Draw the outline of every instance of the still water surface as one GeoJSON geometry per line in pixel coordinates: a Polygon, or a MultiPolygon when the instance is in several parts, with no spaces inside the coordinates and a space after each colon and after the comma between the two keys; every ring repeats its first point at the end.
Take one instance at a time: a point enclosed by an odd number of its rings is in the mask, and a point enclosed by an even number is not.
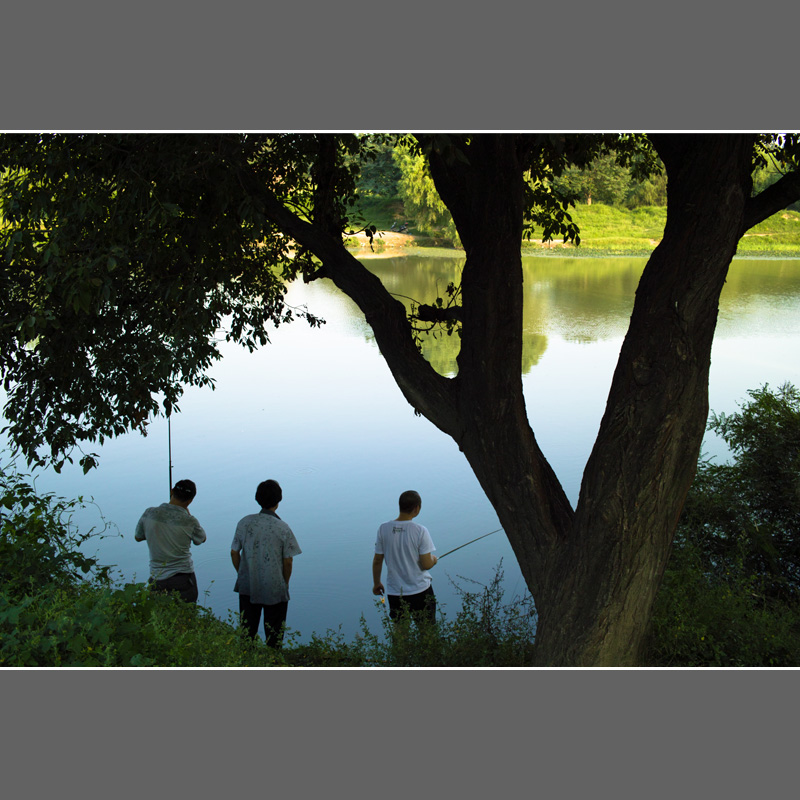
{"type": "MultiPolygon", "coordinates": [[[[212,369],[217,391],[188,389],[172,422],[173,478],[193,478],[199,490],[191,509],[208,533],[208,542],[192,550],[202,602],[224,619],[238,607],[229,550],[237,520],[258,509],[253,498],[258,481],[273,477],[281,483],[285,496],[278,513],[293,529],[304,552],[295,559],[287,624],[304,641],[331,628],[353,636],[362,614],[373,631],[379,631],[382,609],[371,595],[371,562],[377,525],[396,515],[397,496],[405,489],[416,488],[424,498],[420,522],[429,528],[439,554],[500,526],[496,516],[455,444],[424,418],[415,416],[397,388],[360,312],[327,281],[291,285],[288,300],[292,305],[305,305],[328,321],[320,331],[296,322],[271,333],[272,344],[253,354],[236,346],[223,344],[224,359],[212,369]]],[[[593,443],[645,259],[563,259],[534,257],[525,259],[525,341],[523,368],[526,402],[535,433],[574,506],[577,500],[582,470],[593,443]]],[[[715,411],[732,412],[752,387],[800,381],[800,261],[735,260],[724,291],[712,359],[709,402],[715,411]]],[[[160,419],[151,423],[148,437],[132,433],[103,446],[99,469],[84,477],[78,468],[39,476],[36,486],[65,497],[93,497],[96,505],[75,517],[81,528],[102,525],[97,507],[112,527],[97,546],[101,562],[115,564],[120,580],[147,580],[147,547],[133,540],[134,527],[144,508],[168,500],[167,421],[160,419]]],[[[502,560],[507,598],[525,593],[525,586],[507,539],[499,532],[449,556],[432,572],[439,605],[452,616],[460,605],[453,581],[470,590],[489,581],[502,560]]],[[[462,261],[455,257],[404,256],[367,261],[392,292],[422,302],[431,302],[457,275],[462,261]]],[[[425,353],[442,374],[454,373],[458,339],[443,337],[427,343],[425,353]]],[[[720,442],[706,440],[706,453],[725,456],[720,442]]]]}

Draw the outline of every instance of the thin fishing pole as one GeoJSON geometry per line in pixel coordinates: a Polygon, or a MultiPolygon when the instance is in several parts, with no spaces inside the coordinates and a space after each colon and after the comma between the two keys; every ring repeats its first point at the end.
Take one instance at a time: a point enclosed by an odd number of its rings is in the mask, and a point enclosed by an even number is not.
{"type": "Polygon", "coordinates": [[[167,414],[168,424],[168,449],[169,471],[169,483],[170,493],[171,493],[173,484],[172,479],[172,466],[171,443],[171,415],[167,414]]]}
{"type": "Polygon", "coordinates": [[[500,528],[469,541],[451,550],[440,556],[439,556],[437,560],[440,560],[446,556],[483,538],[485,538],[493,534],[502,530],[504,530],[500,528]]]}

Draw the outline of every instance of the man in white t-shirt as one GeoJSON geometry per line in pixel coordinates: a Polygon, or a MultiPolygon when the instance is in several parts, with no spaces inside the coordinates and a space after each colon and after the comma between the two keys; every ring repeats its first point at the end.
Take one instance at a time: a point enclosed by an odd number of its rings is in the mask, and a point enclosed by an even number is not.
{"type": "Polygon", "coordinates": [[[394,520],[382,524],[378,531],[373,562],[373,594],[378,595],[388,594],[391,619],[395,621],[404,607],[414,613],[420,612],[432,622],[436,620],[436,602],[428,570],[439,561],[433,553],[435,549],[429,531],[412,520],[421,512],[421,496],[415,491],[405,491],[399,498],[399,516],[394,520]],[[384,561],[387,567],[387,588],[381,583],[381,574],[384,561]]]}

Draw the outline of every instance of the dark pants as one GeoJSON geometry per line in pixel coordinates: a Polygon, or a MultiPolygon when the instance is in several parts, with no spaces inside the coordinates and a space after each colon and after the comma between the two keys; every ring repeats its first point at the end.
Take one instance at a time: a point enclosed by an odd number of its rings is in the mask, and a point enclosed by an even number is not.
{"type": "Polygon", "coordinates": [[[198,598],[198,589],[195,573],[177,573],[165,579],[153,581],[151,577],[149,582],[151,590],[156,591],[171,591],[178,592],[183,600],[194,604],[198,598]]]}
{"type": "Polygon", "coordinates": [[[412,615],[428,619],[432,623],[436,622],[436,600],[433,590],[430,585],[425,591],[416,594],[401,596],[388,594],[390,613],[390,617],[394,622],[401,613],[411,613],[412,615]]]}
{"type": "Polygon", "coordinates": [[[268,646],[278,649],[282,648],[283,632],[282,627],[286,620],[288,608],[288,601],[268,605],[251,603],[248,595],[239,594],[239,606],[243,624],[247,629],[249,635],[253,640],[257,636],[260,619],[263,611],[265,641],[268,646]]]}

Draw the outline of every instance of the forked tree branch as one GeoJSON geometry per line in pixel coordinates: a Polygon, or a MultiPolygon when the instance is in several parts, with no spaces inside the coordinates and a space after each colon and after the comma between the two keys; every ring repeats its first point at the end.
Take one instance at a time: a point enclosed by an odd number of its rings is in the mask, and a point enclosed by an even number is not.
{"type": "Polygon", "coordinates": [[[261,203],[265,216],[281,230],[323,262],[318,277],[327,277],[359,307],[373,331],[380,350],[402,392],[413,408],[451,436],[458,430],[458,412],[452,380],[439,375],[421,354],[414,343],[413,332],[403,304],[391,296],[378,277],[361,264],[343,245],[340,237],[296,216],[253,174],[242,176],[249,193],[261,203]]]}
{"type": "Polygon", "coordinates": [[[746,204],[742,230],[742,235],[751,228],[792,204],[800,199],[800,171],[795,171],[787,174],[763,191],[748,200],[746,204]]]}

